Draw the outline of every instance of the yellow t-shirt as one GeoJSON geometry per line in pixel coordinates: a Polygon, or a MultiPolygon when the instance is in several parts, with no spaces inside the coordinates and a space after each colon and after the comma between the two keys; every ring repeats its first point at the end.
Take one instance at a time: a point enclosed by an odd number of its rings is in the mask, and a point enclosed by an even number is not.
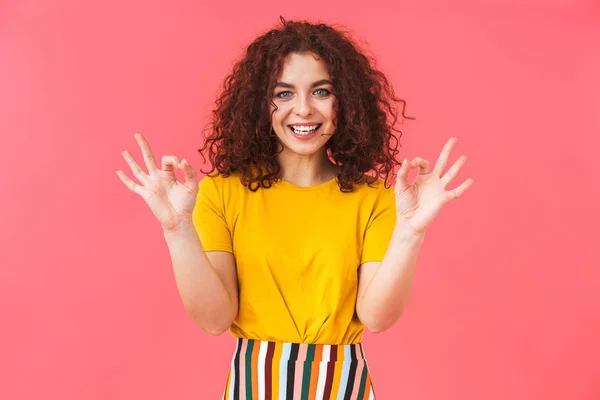
{"type": "Polygon", "coordinates": [[[381,179],[370,187],[366,184],[355,185],[352,193],[342,193],[335,178],[327,182],[309,187],[301,187],[281,180],[268,189],[261,188],[253,192],[241,184],[238,173],[227,177],[204,177],[199,184],[199,191],[193,215],[193,221],[205,251],[224,251],[233,253],[236,261],[239,290],[239,312],[230,329],[232,336],[267,341],[320,344],[351,344],[361,342],[364,327],[356,316],[355,309],[358,284],[358,269],[361,263],[382,260],[390,240],[396,221],[394,187],[385,188],[381,179]]]}

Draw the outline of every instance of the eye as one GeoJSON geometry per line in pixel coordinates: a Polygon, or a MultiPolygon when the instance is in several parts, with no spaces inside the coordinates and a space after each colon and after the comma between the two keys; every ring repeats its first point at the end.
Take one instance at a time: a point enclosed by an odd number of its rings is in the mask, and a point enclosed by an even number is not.
{"type": "Polygon", "coordinates": [[[315,90],[315,93],[322,92],[318,95],[325,96],[326,96],[332,93],[329,90],[322,88],[315,90]]]}
{"type": "Polygon", "coordinates": [[[287,95],[291,95],[291,92],[289,91],[282,91],[284,92],[280,92],[275,95],[275,97],[281,98],[290,97],[287,95]]]}

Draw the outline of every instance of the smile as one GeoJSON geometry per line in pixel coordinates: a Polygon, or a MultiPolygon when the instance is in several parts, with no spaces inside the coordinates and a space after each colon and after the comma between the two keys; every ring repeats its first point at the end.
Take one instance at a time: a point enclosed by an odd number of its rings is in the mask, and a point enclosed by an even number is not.
{"type": "Polygon", "coordinates": [[[310,135],[310,134],[315,132],[321,125],[322,124],[314,124],[316,125],[309,126],[289,125],[287,126],[297,135],[310,135]]]}

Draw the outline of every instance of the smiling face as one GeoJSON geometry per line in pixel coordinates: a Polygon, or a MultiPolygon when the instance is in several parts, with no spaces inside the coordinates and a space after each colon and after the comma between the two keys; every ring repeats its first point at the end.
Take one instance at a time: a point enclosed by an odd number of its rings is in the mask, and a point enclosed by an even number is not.
{"type": "Polygon", "coordinates": [[[284,147],[282,156],[295,154],[301,156],[322,155],[326,154],[325,144],[335,132],[335,119],[333,87],[326,63],[313,53],[292,53],[284,61],[283,68],[272,96],[272,101],[277,107],[276,111],[271,104],[272,122],[273,129],[284,147]]]}

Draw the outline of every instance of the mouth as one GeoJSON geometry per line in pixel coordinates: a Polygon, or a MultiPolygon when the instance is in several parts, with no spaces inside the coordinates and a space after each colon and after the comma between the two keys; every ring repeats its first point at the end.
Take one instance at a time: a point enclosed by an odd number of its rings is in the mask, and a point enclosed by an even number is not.
{"type": "Polygon", "coordinates": [[[307,140],[317,135],[322,124],[317,124],[310,126],[306,126],[288,125],[287,127],[290,131],[297,139],[303,140],[307,140]]]}

